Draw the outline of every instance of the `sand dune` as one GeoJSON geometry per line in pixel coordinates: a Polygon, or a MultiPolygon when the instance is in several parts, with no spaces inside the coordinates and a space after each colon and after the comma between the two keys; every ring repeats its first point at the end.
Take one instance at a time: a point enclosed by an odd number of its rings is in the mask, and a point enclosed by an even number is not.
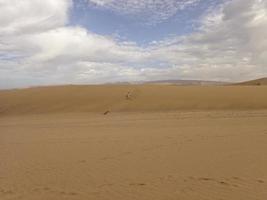
{"type": "Polygon", "coordinates": [[[73,86],[47,87],[0,91],[0,200],[18,199],[23,200],[159,200],[262,200],[267,199],[267,93],[267,86],[232,86],[188,87],[165,85],[116,85],[106,86],[73,86]]]}
{"type": "Polygon", "coordinates": [[[222,86],[183,86],[161,85],[143,85],[109,86],[68,86],[48,87],[14,90],[0,91],[0,115],[13,114],[27,114],[50,113],[85,112],[92,112],[103,113],[108,110],[112,112],[167,111],[182,110],[207,110],[226,109],[230,110],[263,109],[267,109],[267,87],[262,87],[222,86]],[[130,92],[131,98],[127,100],[125,95],[130,92]]]}
{"type": "Polygon", "coordinates": [[[267,78],[260,78],[262,79],[258,79],[249,81],[242,82],[235,85],[243,85],[254,86],[258,86],[265,85],[266,87],[267,83],[267,78]]]}

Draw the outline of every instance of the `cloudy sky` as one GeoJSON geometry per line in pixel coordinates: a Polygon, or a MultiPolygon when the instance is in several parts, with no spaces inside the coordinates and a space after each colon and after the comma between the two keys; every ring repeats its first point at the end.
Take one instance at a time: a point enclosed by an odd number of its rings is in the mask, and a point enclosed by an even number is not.
{"type": "Polygon", "coordinates": [[[237,81],[267,76],[267,0],[44,0],[0,0],[0,88],[29,87],[27,86],[62,84],[88,84],[125,81],[138,81],[168,79],[192,79],[226,81],[237,81]]]}

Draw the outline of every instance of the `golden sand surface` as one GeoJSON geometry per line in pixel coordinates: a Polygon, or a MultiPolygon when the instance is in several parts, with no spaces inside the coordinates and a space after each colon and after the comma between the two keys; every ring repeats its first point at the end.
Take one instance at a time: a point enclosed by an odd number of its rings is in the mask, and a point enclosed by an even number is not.
{"type": "Polygon", "coordinates": [[[65,86],[43,87],[35,88],[0,91],[0,116],[11,115],[33,114],[56,113],[93,113],[91,112],[100,113],[110,110],[112,112],[157,112],[191,110],[242,110],[259,109],[257,110],[267,109],[267,86],[186,86],[164,85],[101,85],[97,86],[65,86]],[[130,98],[127,99],[128,92],[130,98]]]}
{"type": "Polygon", "coordinates": [[[0,199],[42,200],[168,200],[267,200],[267,87],[247,86],[188,87],[144,85],[135,86],[80,86],[50,87],[0,91],[0,199]],[[125,96],[130,91],[129,99],[125,96]]]}

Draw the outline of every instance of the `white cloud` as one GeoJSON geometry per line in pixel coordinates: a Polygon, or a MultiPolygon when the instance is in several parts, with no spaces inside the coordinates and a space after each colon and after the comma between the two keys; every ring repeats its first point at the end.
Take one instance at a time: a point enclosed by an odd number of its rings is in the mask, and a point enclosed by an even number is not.
{"type": "Polygon", "coordinates": [[[139,18],[139,21],[143,21],[143,23],[150,24],[156,24],[164,21],[173,16],[180,10],[182,10],[189,6],[194,5],[201,0],[88,0],[90,5],[94,5],[97,7],[107,9],[113,11],[118,14],[123,15],[134,16],[135,18],[139,18]]]}
{"type": "MultiPolygon", "coordinates": [[[[165,79],[183,79],[238,80],[250,78],[255,78],[267,75],[267,5],[266,1],[254,0],[233,0],[204,15],[201,21],[201,26],[198,31],[189,35],[171,38],[161,41],[157,41],[145,48],[131,42],[121,42],[111,37],[103,36],[92,33],[81,27],[66,26],[69,1],[58,0],[55,5],[50,1],[42,1],[39,5],[45,8],[54,7],[41,13],[36,12],[25,15],[25,11],[21,13],[29,24],[20,19],[20,9],[9,12],[6,6],[0,6],[0,13],[5,12],[5,17],[17,13],[13,20],[8,17],[0,20],[0,88],[29,86],[30,85],[84,83],[101,83],[105,82],[165,79]],[[57,16],[62,19],[56,23],[48,16],[57,16]],[[44,26],[36,21],[43,22],[43,18],[48,19],[44,26]],[[57,12],[60,6],[65,12],[57,12]]],[[[27,12],[31,10],[27,3],[34,2],[38,5],[37,1],[24,0],[25,4],[20,6],[29,8],[27,12]]],[[[0,5],[7,5],[2,2],[0,5]]]]}
{"type": "Polygon", "coordinates": [[[180,37],[164,43],[155,49],[156,56],[168,61],[181,70],[178,70],[182,77],[211,79],[230,80],[237,80],[249,78],[254,78],[267,75],[267,37],[267,17],[266,13],[267,9],[267,5],[266,1],[252,0],[233,0],[216,9],[216,10],[204,16],[202,20],[202,26],[198,32],[184,37],[180,37]],[[183,71],[183,67],[189,68],[183,71]]]}
{"type": "Polygon", "coordinates": [[[26,33],[30,33],[34,32],[43,31],[65,25],[68,19],[68,10],[72,3],[71,0],[47,0],[43,1],[37,0],[0,0],[0,36],[5,34],[5,35],[26,33]]]}

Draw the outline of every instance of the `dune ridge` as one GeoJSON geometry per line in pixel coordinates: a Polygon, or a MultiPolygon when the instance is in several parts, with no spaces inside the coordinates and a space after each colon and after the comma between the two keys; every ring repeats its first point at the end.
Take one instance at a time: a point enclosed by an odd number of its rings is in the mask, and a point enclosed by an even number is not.
{"type": "Polygon", "coordinates": [[[99,85],[97,86],[58,86],[23,89],[0,91],[0,115],[10,115],[52,113],[85,112],[103,113],[107,111],[114,112],[166,111],[177,110],[238,110],[261,109],[267,109],[267,86],[260,87],[250,86],[245,87],[241,86],[183,86],[161,85],[99,85]],[[127,93],[130,93],[130,99],[126,98],[127,93]]]}
{"type": "Polygon", "coordinates": [[[252,80],[239,83],[235,84],[237,85],[252,86],[263,86],[261,85],[266,86],[267,84],[267,78],[259,78],[261,79],[252,80]]]}

